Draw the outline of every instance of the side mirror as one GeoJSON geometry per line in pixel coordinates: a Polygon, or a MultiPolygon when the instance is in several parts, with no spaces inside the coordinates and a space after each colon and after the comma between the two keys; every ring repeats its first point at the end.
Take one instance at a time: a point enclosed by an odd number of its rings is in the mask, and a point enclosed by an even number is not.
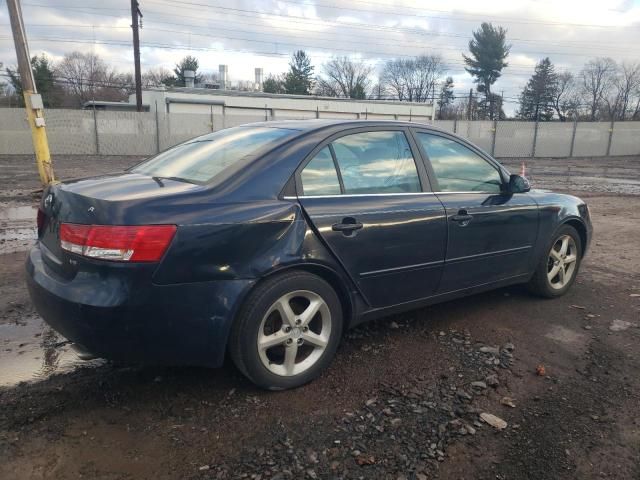
{"type": "Polygon", "coordinates": [[[524,177],[520,175],[516,174],[511,174],[508,185],[508,193],[512,194],[529,192],[531,188],[529,181],[524,177]]]}

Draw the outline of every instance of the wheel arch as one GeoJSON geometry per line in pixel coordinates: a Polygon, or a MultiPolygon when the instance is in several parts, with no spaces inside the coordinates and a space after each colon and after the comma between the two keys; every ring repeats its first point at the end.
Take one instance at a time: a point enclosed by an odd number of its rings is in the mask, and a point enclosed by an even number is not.
{"type": "Polygon", "coordinates": [[[355,301],[345,279],[331,267],[318,263],[304,263],[292,264],[284,267],[278,268],[268,272],[260,278],[252,288],[253,289],[266,280],[278,275],[295,270],[302,271],[316,275],[326,281],[335,291],[340,301],[343,314],[343,328],[345,332],[353,321],[356,310],[355,301]]]}
{"type": "Polygon", "coordinates": [[[580,237],[581,245],[581,258],[584,257],[586,248],[588,244],[588,236],[587,229],[584,223],[579,219],[574,217],[566,220],[560,226],[568,225],[574,228],[578,233],[580,237]]]}

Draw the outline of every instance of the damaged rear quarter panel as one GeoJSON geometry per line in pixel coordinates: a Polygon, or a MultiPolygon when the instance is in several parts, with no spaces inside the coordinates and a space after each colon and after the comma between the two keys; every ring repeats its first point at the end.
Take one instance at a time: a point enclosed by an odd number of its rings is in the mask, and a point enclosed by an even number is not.
{"type": "Polygon", "coordinates": [[[270,201],[218,205],[206,211],[202,218],[189,225],[179,225],[176,235],[163,261],[154,275],[153,281],[158,284],[186,283],[230,279],[255,279],[272,270],[298,261],[303,256],[302,252],[307,226],[298,204],[293,202],[274,200],[270,201]]]}

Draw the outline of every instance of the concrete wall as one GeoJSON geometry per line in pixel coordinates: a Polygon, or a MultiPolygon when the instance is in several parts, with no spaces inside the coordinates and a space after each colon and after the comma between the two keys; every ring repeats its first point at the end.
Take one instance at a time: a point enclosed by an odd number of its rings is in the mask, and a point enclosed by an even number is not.
{"type": "MultiPolygon", "coordinates": [[[[210,106],[208,114],[198,113],[127,112],[74,110],[48,110],[45,115],[52,154],[150,155],[193,137],[233,126],[273,119],[268,111],[244,108],[224,108],[220,105],[210,106]]],[[[437,121],[433,125],[445,131],[457,133],[498,158],[537,157],[574,157],[616,155],[640,155],[640,122],[616,122],[611,129],[611,123],[579,123],[541,122],[536,126],[535,122],[437,121]]],[[[24,109],[6,109],[0,109],[0,154],[33,154],[33,147],[24,109]]],[[[282,115],[291,118],[315,118],[314,112],[282,109],[282,115]]],[[[320,118],[358,118],[354,112],[320,112],[320,118]]],[[[425,117],[412,117],[412,122],[429,123],[425,117]]],[[[371,114],[368,119],[380,119],[379,114],[371,114]]],[[[408,116],[398,118],[409,120],[408,116]]]]}

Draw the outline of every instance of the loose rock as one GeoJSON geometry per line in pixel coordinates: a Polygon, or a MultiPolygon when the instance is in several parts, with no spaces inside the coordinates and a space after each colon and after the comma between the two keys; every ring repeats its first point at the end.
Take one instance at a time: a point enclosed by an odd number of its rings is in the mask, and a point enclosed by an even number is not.
{"type": "Polygon", "coordinates": [[[496,388],[500,384],[497,374],[492,374],[488,376],[487,376],[485,380],[486,384],[491,387],[496,388]]]}
{"type": "Polygon", "coordinates": [[[500,418],[492,414],[484,412],[480,414],[480,418],[485,422],[495,428],[499,430],[503,430],[508,426],[507,422],[500,418]]]}
{"type": "Polygon", "coordinates": [[[487,389],[487,385],[485,382],[479,381],[475,381],[471,383],[471,387],[478,390],[483,390],[487,389]]]}
{"type": "Polygon", "coordinates": [[[483,353],[488,353],[493,355],[498,356],[500,352],[498,348],[495,347],[483,346],[481,347],[480,347],[479,351],[483,353]]]}
{"type": "Polygon", "coordinates": [[[615,332],[622,331],[629,329],[633,324],[629,322],[621,320],[615,319],[613,321],[609,327],[609,331],[610,330],[615,332]]]}

